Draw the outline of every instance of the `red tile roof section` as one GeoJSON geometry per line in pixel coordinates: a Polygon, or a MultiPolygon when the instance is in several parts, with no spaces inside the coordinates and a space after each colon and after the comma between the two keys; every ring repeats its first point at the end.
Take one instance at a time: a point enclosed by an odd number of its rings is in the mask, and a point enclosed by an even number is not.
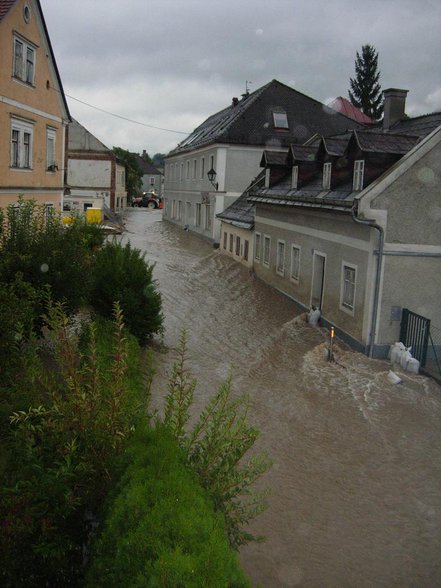
{"type": "Polygon", "coordinates": [[[354,106],[351,102],[346,99],[342,97],[338,97],[327,106],[346,116],[358,122],[366,124],[372,124],[376,122],[375,120],[364,114],[361,110],[354,106]]]}
{"type": "Polygon", "coordinates": [[[14,4],[15,4],[16,0],[0,0],[0,22],[14,4]]]}

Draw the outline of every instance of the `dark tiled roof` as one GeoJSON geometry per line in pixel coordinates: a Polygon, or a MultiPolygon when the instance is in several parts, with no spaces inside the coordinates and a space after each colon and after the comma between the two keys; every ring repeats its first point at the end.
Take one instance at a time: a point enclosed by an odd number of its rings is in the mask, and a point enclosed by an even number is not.
{"type": "Polygon", "coordinates": [[[348,133],[341,136],[333,137],[327,137],[323,138],[323,144],[326,151],[329,155],[342,156],[345,152],[352,134],[348,133]]]}
{"type": "Polygon", "coordinates": [[[319,145],[319,141],[314,145],[308,146],[293,144],[290,147],[290,151],[294,161],[314,161],[316,157],[319,145]]]}
{"type": "Polygon", "coordinates": [[[136,153],[137,159],[137,161],[139,166],[143,172],[143,175],[161,175],[161,173],[154,165],[147,161],[137,154],[136,153]]]}
{"type": "Polygon", "coordinates": [[[265,175],[265,170],[263,170],[253,181],[244,193],[233,203],[222,212],[215,216],[222,221],[242,228],[251,230],[254,226],[255,207],[254,202],[250,202],[248,199],[250,191],[255,187],[264,183],[265,175]]]}
{"type": "Polygon", "coordinates": [[[16,0],[0,0],[0,21],[2,20],[12,6],[15,4],[16,0]]]}
{"type": "Polygon", "coordinates": [[[282,165],[286,165],[287,161],[287,157],[288,151],[284,151],[282,152],[278,151],[274,151],[264,150],[261,162],[261,166],[282,165]]]}
{"type": "Polygon", "coordinates": [[[418,137],[378,132],[376,133],[372,132],[354,131],[353,135],[361,150],[365,152],[370,152],[396,154],[406,154],[419,141],[418,137]]]}
{"type": "Polygon", "coordinates": [[[214,142],[253,145],[286,147],[295,142],[303,142],[316,133],[331,135],[344,132],[348,129],[365,128],[361,124],[328,108],[319,102],[273,79],[272,81],[238,102],[236,106],[232,105],[211,116],[198,127],[181,143],[170,154],[188,151],[214,142]],[[286,112],[289,129],[278,129],[274,127],[273,114],[276,110],[286,112]]]}
{"type": "Polygon", "coordinates": [[[429,134],[441,125],[441,112],[437,112],[430,114],[424,115],[412,118],[405,119],[396,123],[388,132],[392,134],[403,134],[415,136],[423,138],[429,134]]]}

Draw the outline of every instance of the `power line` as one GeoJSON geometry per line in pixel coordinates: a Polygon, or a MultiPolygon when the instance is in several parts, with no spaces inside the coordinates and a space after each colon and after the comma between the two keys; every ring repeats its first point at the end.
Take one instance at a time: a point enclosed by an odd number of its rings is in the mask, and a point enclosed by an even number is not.
{"type": "Polygon", "coordinates": [[[84,101],[69,95],[70,94],[65,93],[65,96],[75,101],[94,109],[109,115],[126,121],[153,129],[168,132],[179,134],[188,135],[191,133],[189,132],[180,131],[168,129],[155,126],[128,118],[118,114],[114,113],[93,105],[84,101]]]}

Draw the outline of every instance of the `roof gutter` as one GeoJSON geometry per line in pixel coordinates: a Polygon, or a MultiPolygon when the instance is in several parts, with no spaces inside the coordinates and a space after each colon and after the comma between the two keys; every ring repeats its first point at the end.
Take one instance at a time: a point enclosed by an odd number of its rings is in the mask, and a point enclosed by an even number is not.
{"type": "Polygon", "coordinates": [[[374,228],[379,232],[379,240],[377,264],[376,270],[375,281],[374,296],[368,346],[368,355],[371,359],[373,356],[378,317],[378,312],[380,288],[380,283],[384,251],[384,229],[373,220],[358,218],[358,200],[355,200],[351,210],[351,215],[354,222],[360,224],[374,228]]]}

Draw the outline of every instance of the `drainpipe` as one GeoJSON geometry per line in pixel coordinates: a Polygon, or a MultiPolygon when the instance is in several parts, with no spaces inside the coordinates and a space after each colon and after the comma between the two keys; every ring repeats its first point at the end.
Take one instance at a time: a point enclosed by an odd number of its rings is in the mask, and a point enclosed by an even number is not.
{"type": "Polygon", "coordinates": [[[383,259],[384,241],[384,229],[373,220],[359,218],[357,215],[358,213],[358,200],[356,200],[351,210],[351,215],[354,222],[360,224],[374,228],[379,232],[379,238],[378,255],[375,280],[375,284],[373,305],[371,321],[371,327],[369,336],[368,351],[368,356],[372,359],[374,348],[376,331],[380,289],[380,283],[383,259]]]}

